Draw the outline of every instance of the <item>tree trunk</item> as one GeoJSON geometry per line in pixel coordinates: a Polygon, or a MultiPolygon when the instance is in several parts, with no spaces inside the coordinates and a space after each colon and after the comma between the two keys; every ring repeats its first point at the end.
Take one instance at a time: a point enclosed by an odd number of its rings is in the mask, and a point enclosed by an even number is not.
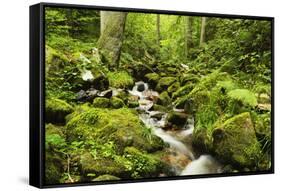
{"type": "Polygon", "coordinates": [[[191,16],[187,16],[186,19],[186,35],[185,33],[186,38],[185,53],[185,54],[187,58],[190,48],[194,47],[193,46],[193,41],[192,36],[193,30],[192,25],[193,27],[193,18],[191,16]]]}
{"type": "Polygon", "coordinates": [[[123,12],[119,12],[101,11],[101,33],[100,37],[98,41],[98,47],[102,56],[104,62],[107,63],[110,69],[117,68],[119,67],[119,61],[120,57],[123,38],[123,35],[125,27],[126,17],[127,13],[123,12]]]}
{"type": "Polygon", "coordinates": [[[199,47],[200,45],[200,47],[204,45],[203,44],[205,43],[205,35],[206,21],[207,18],[206,17],[202,17],[201,26],[200,42],[200,43],[199,47]]]}
{"type": "Polygon", "coordinates": [[[160,46],[161,37],[160,30],[160,16],[161,15],[157,14],[157,20],[156,24],[157,34],[157,42],[159,48],[160,46]]]}

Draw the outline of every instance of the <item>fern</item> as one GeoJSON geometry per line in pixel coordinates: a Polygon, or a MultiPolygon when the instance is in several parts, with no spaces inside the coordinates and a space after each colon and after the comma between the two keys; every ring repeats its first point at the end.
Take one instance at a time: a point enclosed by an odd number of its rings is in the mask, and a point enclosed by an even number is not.
{"type": "Polygon", "coordinates": [[[246,89],[236,89],[231,91],[227,94],[229,98],[234,100],[241,101],[244,105],[248,105],[252,107],[256,106],[257,104],[257,99],[254,93],[246,89]]]}

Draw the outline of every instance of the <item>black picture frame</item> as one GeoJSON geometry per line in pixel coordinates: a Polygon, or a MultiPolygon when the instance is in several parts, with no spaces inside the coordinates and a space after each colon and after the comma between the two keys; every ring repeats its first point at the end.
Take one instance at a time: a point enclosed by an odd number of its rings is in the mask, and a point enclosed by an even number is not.
{"type": "Polygon", "coordinates": [[[274,18],[272,17],[221,14],[174,11],[162,10],[112,7],[108,7],[88,5],[63,4],[51,3],[40,3],[30,6],[29,10],[30,14],[30,83],[29,81],[30,89],[30,98],[29,102],[30,106],[29,111],[30,118],[29,147],[29,184],[36,187],[41,188],[66,187],[71,186],[97,185],[102,184],[130,183],[135,182],[162,181],[184,179],[207,178],[216,177],[239,176],[249,175],[268,174],[274,173],[274,94],[274,18]],[[178,15],[199,16],[225,18],[231,18],[263,20],[267,20],[271,22],[271,39],[272,41],[271,46],[272,50],[271,59],[272,61],[271,66],[272,70],[271,93],[272,97],[271,100],[272,104],[271,116],[272,154],[271,158],[272,162],[271,169],[267,171],[250,172],[228,173],[184,176],[166,177],[148,178],[129,180],[106,181],[82,183],[73,183],[53,185],[45,185],[44,180],[45,142],[45,124],[44,126],[45,113],[44,109],[45,105],[45,53],[45,7],[69,8],[103,10],[114,11],[136,12],[145,13],[156,13],[178,15]]]}

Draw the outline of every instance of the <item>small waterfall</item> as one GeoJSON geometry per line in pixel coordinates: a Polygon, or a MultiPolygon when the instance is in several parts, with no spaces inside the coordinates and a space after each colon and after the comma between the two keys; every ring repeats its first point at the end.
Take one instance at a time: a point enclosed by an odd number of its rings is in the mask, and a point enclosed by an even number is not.
{"type": "Polygon", "coordinates": [[[194,156],[192,152],[180,141],[168,133],[164,131],[161,127],[162,125],[162,128],[165,122],[166,115],[163,115],[162,119],[158,121],[156,119],[152,118],[150,118],[150,115],[146,114],[141,114],[140,117],[141,120],[145,123],[148,128],[152,128],[154,134],[162,139],[164,142],[169,144],[171,148],[173,148],[181,153],[182,153],[188,156],[192,160],[194,160],[194,156]]]}
{"type": "Polygon", "coordinates": [[[181,175],[190,175],[203,174],[207,174],[220,173],[221,171],[221,166],[212,156],[208,155],[201,155],[198,159],[194,160],[188,165],[186,167],[182,172],[181,175]]]}
{"type": "MultiPolygon", "coordinates": [[[[192,135],[194,128],[194,119],[191,115],[187,120],[184,126],[184,130],[172,131],[166,131],[162,129],[165,125],[166,121],[167,113],[162,112],[158,111],[150,111],[153,105],[153,101],[151,100],[151,96],[159,96],[158,92],[149,89],[149,85],[141,81],[135,83],[135,85],[131,91],[128,92],[132,95],[138,96],[139,107],[135,108],[141,110],[139,116],[147,128],[151,128],[154,134],[162,139],[165,143],[169,144],[172,150],[179,154],[178,156],[184,156],[188,160],[192,161],[186,166],[176,170],[178,175],[188,175],[201,174],[220,173],[221,166],[212,156],[208,155],[201,155],[197,160],[191,150],[192,146],[188,144],[186,145],[180,140],[184,139],[192,135]],[[159,117],[153,117],[157,115],[159,117]]],[[[174,111],[181,112],[185,111],[174,108],[174,111]]],[[[171,157],[175,157],[172,153],[171,157]]],[[[178,164],[174,163],[175,167],[178,164]]]]}

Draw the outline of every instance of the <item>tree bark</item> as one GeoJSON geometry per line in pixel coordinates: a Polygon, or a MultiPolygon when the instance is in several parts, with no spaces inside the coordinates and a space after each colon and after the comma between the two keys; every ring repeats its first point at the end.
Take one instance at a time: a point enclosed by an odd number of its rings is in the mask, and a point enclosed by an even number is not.
{"type": "Polygon", "coordinates": [[[192,36],[193,30],[192,26],[193,28],[193,18],[191,16],[187,16],[186,19],[186,35],[185,33],[186,38],[185,53],[185,54],[187,58],[190,48],[194,47],[193,46],[193,41],[192,36]]]}
{"type": "Polygon", "coordinates": [[[206,17],[202,17],[201,23],[201,27],[200,40],[200,44],[199,45],[200,47],[204,45],[203,44],[205,43],[205,36],[206,24],[206,20],[207,18],[206,17]]]}
{"type": "Polygon", "coordinates": [[[127,13],[123,12],[119,12],[101,11],[101,20],[100,18],[101,26],[101,33],[100,37],[98,41],[98,47],[101,54],[104,62],[107,63],[110,69],[117,68],[119,67],[119,61],[120,57],[124,31],[127,13]]]}

